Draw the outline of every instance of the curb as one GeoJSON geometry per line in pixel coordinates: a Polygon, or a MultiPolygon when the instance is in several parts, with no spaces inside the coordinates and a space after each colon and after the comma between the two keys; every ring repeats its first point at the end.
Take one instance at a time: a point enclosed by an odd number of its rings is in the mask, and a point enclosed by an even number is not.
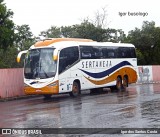
{"type": "Polygon", "coordinates": [[[4,98],[0,98],[0,102],[3,102],[15,100],[19,100],[23,99],[34,98],[39,96],[41,95],[25,95],[21,96],[12,97],[4,98]]]}
{"type": "Polygon", "coordinates": [[[147,82],[138,82],[140,83],[137,82],[136,84],[159,84],[160,82],[160,81],[155,81],[157,82],[151,81],[147,82]]]}
{"type": "MultiPolygon", "coordinates": [[[[24,95],[22,96],[11,97],[5,98],[0,98],[0,102],[12,101],[13,100],[18,100],[32,98],[39,97],[42,95],[24,95]]],[[[159,84],[160,82],[160,81],[156,81],[158,82],[148,82],[136,83],[133,84],[137,85],[150,84],[159,84]]]]}

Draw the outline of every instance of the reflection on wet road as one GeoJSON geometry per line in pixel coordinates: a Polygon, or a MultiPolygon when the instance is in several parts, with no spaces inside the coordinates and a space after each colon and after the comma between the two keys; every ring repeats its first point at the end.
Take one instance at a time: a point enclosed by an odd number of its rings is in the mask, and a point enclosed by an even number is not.
{"type": "Polygon", "coordinates": [[[65,128],[101,128],[133,128],[131,127],[138,128],[160,128],[160,84],[145,84],[143,85],[130,85],[127,91],[115,92],[111,92],[108,88],[106,92],[97,94],[90,94],[89,91],[82,92],[81,96],[77,98],[72,98],[67,94],[53,96],[51,100],[44,100],[43,97],[36,97],[28,99],[8,101],[9,102],[0,102],[0,127],[7,128],[60,128],[58,127],[65,128]]]}

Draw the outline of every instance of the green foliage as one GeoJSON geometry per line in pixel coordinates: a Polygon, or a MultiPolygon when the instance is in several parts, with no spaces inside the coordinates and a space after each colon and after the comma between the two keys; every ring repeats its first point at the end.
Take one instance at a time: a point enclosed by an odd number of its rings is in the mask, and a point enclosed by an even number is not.
{"type": "Polygon", "coordinates": [[[47,30],[48,31],[43,31],[39,34],[42,36],[44,36],[50,38],[60,38],[61,37],[61,33],[60,28],[59,28],[55,26],[50,26],[52,27],[47,30]]]}
{"type": "Polygon", "coordinates": [[[10,47],[5,51],[2,49],[0,49],[0,68],[12,68],[23,67],[23,62],[19,64],[16,62],[16,58],[18,53],[18,50],[14,47],[10,47]]]}
{"type": "Polygon", "coordinates": [[[106,31],[101,28],[96,27],[91,23],[87,21],[85,21],[83,22],[79,25],[76,25],[75,24],[74,29],[77,33],[77,36],[75,37],[80,38],[91,39],[97,41],[102,41],[102,36],[105,32],[106,31]]]}
{"type": "Polygon", "coordinates": [[[14,24],[12,20],[9,19],[13,16],[13,12],[12,11],[7,9],[7,8],[3,2],[3,0],[0,0],[0,48],[5,49],[6,51],[7,47],[12,46],[14,39],[14,24]]]}
{"type": "Polygon", "coordinates": [[[15,36],[15,43],[14,43],[18,50],[22,51],[23,50],[29,49],[30,46],[35,42],[35,38],[33,38],[33,35],[31,31],[30,32],[30,27],[27,25],[22,25],[20,26],[16,26],[15,29],[15,33],[16,31],[15,36]]]}
{"type": "MultiPolygon", "coordinates": [[[[138,61],[138,65],[155,65],[160,64],[160,27],[155,27],[155,22],[144,21],[141,29],[137,28],[134,30],[130,30],[127,37],[121,29],[117,30],[112,28],[105,28],[105,17],[106,9],[102,9],[104,14],[97,13],[96,20],[95,24],[88,21],[88,19],[81,22],[81,24],[77,24],[70,26],[60,26],[62,27],[51,26],[47,31],[42,31],[40,35],[50,38],[57,38],[61,37],[74,38],[80,38],[91,39],[95,41],[110,42],[116,42],[131,43],[136,46],[136,50],[138,61]]],[[[3,2],[3,0],[0,0],[0,68],[23,67],[23,60],[20,64],[16,63],[16,59],[18,52],[24,50],[29,49],[30,46],[35,43],[35,39],[30,29],[29,25],[24,25],[18,26],[14,25],[14,22],[10,19],[13,15],[12,11],[7,9],[6,5],[3,2]]]]}
{"type": "Polygon", "coordinates": [[[122,41],[125,37],[125,35],[123,31],[122,30],[108,29],[104,29],[100,27],[97,27],[93,24],[86,20],[85,20],[80,24],[78,24],[70,26],[63,26],[59,28],[54,26],[53,26],[49,29],[46,31],[41,32],[41,34],[39,35],[45,36],[49,38],[51,37],[54,38],[60,37],[75,38],[80,38],[91,39],[97,41],[108,41],[117,42],[122,41]]]}
{"type": "Polygon", "coordinates": [[[135,45],[137,49],[138,60],[138,64],[141,65],[153,65],[160,64],[160,33],[160,29],[159,27],[155,27],[155,22],[151,21],[153,22],[144,21],[141,29],[135,28],[135,30],[130,31],[128,35],[126,40],[124,41],[131,43],[135,45]]]}
{"type": "MultiPolygon", "coordinates": [[[[34,40],[33,35],[31,31],[30,32],[30,27],[27,25],[23,25],[21,26],[17,26],[15,27],[14,42],[11,46],[6,49],[0,49],[0,68],[12,68],[23,67],[23,61],[20,62],[22,63],[18,63],[17,64],[16,59],[19,51],[25,50],[30,48],[29,47],[35,42],[35,38],[34,40]]],[[[23,60],[22,58],[21,60],[23,60]]],[[[9,39],[9,36],[8,37],[9,39]]]]}

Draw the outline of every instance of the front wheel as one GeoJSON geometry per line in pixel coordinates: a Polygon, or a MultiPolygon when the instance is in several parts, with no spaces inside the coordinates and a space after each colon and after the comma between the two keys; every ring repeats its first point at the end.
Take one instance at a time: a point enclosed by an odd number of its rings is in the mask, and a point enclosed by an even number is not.
{"type": "Polygon", "coordinates": [[[75,82],[73,82],[72,91],[69,93],[71,97],[75,97],[79,95],[80,93],[80,84],[79,86],[78,82],[73,81],[75,82]]]}

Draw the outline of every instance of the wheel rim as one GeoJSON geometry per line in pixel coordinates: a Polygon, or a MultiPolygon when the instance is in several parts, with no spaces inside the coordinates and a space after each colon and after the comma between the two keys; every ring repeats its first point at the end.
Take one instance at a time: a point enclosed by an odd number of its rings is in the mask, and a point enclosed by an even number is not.
{"type": "Polygon", "coordinates": [[[78,93],[78,89],[77,85],[73,85],[73,93],[78,93]]]}

